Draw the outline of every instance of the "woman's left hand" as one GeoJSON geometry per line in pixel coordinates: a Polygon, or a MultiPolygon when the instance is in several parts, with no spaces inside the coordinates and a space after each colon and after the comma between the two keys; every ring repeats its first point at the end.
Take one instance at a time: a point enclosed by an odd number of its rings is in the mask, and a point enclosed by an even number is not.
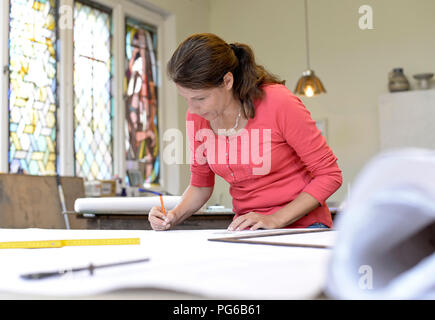
{"type": "Polygon", "coordinates": [[[227,230],[234,231],[244,230],[247,229],[252,230],[256,230],[260,228],[263,229],[274,229],[283,227],[282,223],[280,222],[274,214],[266,215],[261,214],[253,212],[248,213],[240,216],[232,221],[227,230]]]}

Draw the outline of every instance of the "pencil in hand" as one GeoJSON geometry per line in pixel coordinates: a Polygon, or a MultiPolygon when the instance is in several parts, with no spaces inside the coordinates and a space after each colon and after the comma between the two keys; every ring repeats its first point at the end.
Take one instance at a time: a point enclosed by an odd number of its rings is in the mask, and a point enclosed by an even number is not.
{"type": "Polygon", "coordinates": [[[139,189],[140,192],[145,192],[154,194],[159,196],[160,198],[161,205],[163,214],[166,215],[163,199],[163,197],[161,193],[151,190],[140,188],[139,189]]]}
{"type": "Polygon", "coordinates": [[[160,194],[160,200],[163,214],[166,215],[164,204],[162,194],[160,194]]]}

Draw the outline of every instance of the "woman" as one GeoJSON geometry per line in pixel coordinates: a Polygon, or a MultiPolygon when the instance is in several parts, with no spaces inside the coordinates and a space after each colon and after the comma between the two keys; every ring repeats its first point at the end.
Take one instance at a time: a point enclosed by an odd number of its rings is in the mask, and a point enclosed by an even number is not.
{"type": "Polygon", "coordinates": [[[191,155],[191,175],[190,184],[183,194],[182,201],[173,209],[163,214],[160,207],[155,207],[150,211],[149,220],[153,230],[166,230],[178,224],[199,210],[209,199],[213,191],[215,174],[222,176],[230,185],[230,192],[233,198],[233,209],[235,216],[228,229],[232,230],[285,228],[332,227],[331,215],[325,201],[341,186],[342,176],[335,157],[302,102],[285,87],[283,82],[255,62],[254,55],[250,47],[244,44],[228,44],[214,34],[195,34],[186,39],[177,49],[168,63],[168,75],[176,84],[179,94],[185,98],[188,104],[187,125],[191,155]]]}

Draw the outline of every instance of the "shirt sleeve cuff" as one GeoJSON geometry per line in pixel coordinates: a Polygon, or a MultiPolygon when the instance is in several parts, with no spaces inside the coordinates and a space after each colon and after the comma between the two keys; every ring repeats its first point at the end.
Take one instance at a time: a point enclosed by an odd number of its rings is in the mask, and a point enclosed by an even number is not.
{"type": "Polygon", "coordinates": [[[316,192],[313,192],[314,190],[308,186],[301,192],[304,192],[310,195],[317,200],[320,204],[320,206],[323,206],[325,203],[326,199],[320,195],[316,192]]]}

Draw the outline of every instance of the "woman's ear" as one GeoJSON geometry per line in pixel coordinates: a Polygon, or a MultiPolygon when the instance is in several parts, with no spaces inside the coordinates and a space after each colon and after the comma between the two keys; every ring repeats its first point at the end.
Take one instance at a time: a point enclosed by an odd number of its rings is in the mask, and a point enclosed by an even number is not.
{"type": "Polygon", "coordinates": [[[224,76],[223,79],[223,83],[224,87],[228,90],[231,90],[233,88],[234,78],[233,74],[231,72],[227,72],[224,76]]]}

